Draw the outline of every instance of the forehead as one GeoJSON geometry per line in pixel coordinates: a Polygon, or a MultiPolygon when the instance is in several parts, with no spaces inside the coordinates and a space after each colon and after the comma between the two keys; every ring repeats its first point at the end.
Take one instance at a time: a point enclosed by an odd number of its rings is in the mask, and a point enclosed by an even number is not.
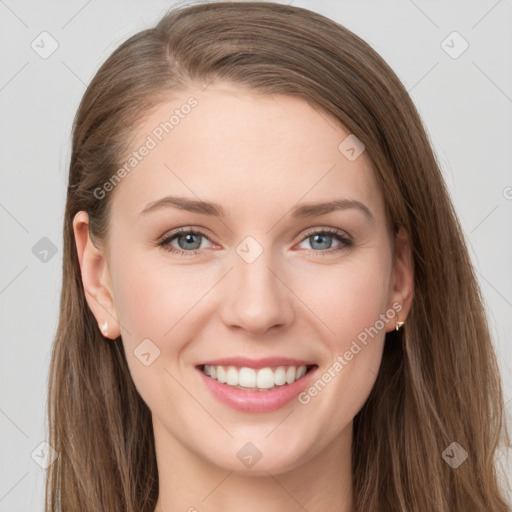
{"type": "Polygon", "coordinates": [[[134,142],[122,164],[126,163],[132,153],[138,153],[132,167],[116,188],[115,208],[130,216],[139,213],[146,204],[169,194],[214,201],[224,205],[228,211],[240,218],[257,210],[261,216],[267,211],[272,217],[297,203],[348,197],[370,204],[376,216],[383,212],[383,202],[373,175],[370,160],[364,151],[357,159],[349,159],[342,151],[350,133],[333,117],[300,98],[286,95],[265,95],[224,84],[214,84],[202,91],[197,88],[177,93],[154,109],[135,131],[134,142]]]}

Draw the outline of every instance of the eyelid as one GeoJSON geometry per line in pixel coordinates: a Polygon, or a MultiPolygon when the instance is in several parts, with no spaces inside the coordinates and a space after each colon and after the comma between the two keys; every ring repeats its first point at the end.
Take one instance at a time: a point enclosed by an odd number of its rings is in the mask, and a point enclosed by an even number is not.
{"type": "MultiPolygon", "coordinates": [[[[303,235],[300,241],[302,241],[307,237],[313,234],[320,232],[326,232],[332,234],[337,234],[344,237],[352,240],[352,236],[347,232],[339,228],[330,227],[326,226],[316,226],[306,230],[303,235]]],[[[210,239],[210,236],[206,230],[202,228],[191,226],[184,226],[184,227],[173,229],[175,230],[168,231],[157,239],[160,241],[173,237],[178,234],[182,233],[186,233],[193,232],[200,234],[209,239],[210,239]]]]}
{"type": "MultiPolygon", "coordinates": [[[[167,232],[157,240],[157,245],[168,252],[180,255],[194,255],[199,253],[204,249],[197,249],[186,251],[176,248],[170,245],[170,241],[174,239],[181,234],[198,234],[209,240],[211,243],[216,244],[210,238],[209,234],[202,228],[190,226],[185,226],[167,232]]],[[[315,226],[305,231],[298,243],[303,243],[306,239],[315,234],[326,234],[335,237],[339,237],[338,241],[341,243],[342,247],[338,248],[317,251],[313,250],[308,251],[318,255],[335,253],[351,246],[354,245],[353,237],[345,231],[338,228],[329,227],[315,226]]]]}
{"type": "MultiPolygon", "coordinates": [[[[172,247],[170,244],[171,239],[174,239],[178,236],[182,234],[198,234],[209,240],[212,244],[209,234],[201,228],[197,228],[192,226],[184,226],[186,227],[177,228],[166,233],[162,236],[157,239],[156,245],[166,249],[166,246],[172,247]]],[[[169,253],[175,252],[179,253],[181,252],[189,254],[194,254],[202,250],[198,249],[189,251],[184,251],[180,249],[172,248],[174,249],[167,249],[169,253]]]]}
{"type": "Polygon", "coordinates": [[[335,234],[350,240],[352,241],[352,236],[347,232],[338,228],[328,227],[314,227],[309,229],[305,232],[301,241],[302,241],[309,236],[316,233],[324,233],[335,234]]]}

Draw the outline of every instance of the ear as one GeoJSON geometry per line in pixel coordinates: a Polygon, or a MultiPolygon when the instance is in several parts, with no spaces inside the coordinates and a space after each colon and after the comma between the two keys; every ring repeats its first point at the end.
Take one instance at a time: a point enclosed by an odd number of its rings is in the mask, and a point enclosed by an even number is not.
{"type": "Polygon", "coordinates": [[[105,256],[102,251],[95,246],[89,235],[89,217],[86,211],[79,211],[73,219],[73,227],[81,273],[87,303],[95,317],[101,333],[101,326],[108,320],[108,329],[105,337],[115,340],[120,334],[120,329],[112,291],[110,274],[105,256]]]}
{"type": "Polygon", "coordinates": [[[390,287],[388,308],[395,311],[396,315],[387,321],[386,332],[388,332],[395,329],[396,321],[405,322],[410,309],[414,293],[414,268],[410,238],[404,227],[401,227],[395,238],[395,249],[390,287]]]}

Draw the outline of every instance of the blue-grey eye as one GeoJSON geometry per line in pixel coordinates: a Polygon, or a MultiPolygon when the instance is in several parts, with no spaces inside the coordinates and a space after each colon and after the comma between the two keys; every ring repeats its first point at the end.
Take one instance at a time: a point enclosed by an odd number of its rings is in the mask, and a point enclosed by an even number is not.
{"type": "Polygon", "coordinates": [[[319,234],[315,234],[308,237],[310,240],[314,240],[311,243],[313,248],[317,248],[318,249],[323,250],[331,248],[332,244],[332,240],[333,236],[320,233],[319,234]],[[317,243],[320,245],[318,246],[314,247],[313,243],[317,243]]]}
{"type": "Polygon", "coordinates": [[[201,245],[201,239],[202,235],[194,233],[188,233],[186,234],[180,235],[175,238],[178,242],[178,246],[182,249],[193,249],[191,250],[199,249],[201,245]],[[181,243],[182,241],[183,239],[183,243],[181,243]],[[198,241],[199,238],[199,243],[198,241]]]}

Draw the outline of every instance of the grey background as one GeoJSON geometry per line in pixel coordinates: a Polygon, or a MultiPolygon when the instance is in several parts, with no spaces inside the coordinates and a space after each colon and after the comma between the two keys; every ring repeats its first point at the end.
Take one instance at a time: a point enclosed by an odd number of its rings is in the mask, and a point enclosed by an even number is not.
{"type": "MultiPolygon", "coordinates": [[[[70,149],[71,124],[81,96],[99,66],[120,43],[134,33],[153,24],[173,2],[169,1],[30,1],[0,0],[0,155],[1,161],[0,206],[1,243],[0,260],[0,512],[34,511],[43,509],[44,470],[30,456],[46,437],[46,389],[51,346],[57,325],[62,261],[62,227],[70,149]],[[58,49],[45,60],[30,46],[45,30],[58,42],[58,49]],[[56,254],[40,252],[42,248],[53,246],[56,254]]],[[[428,0],[360,1],[296,1],[292,4],[312,9],[336,20],[369,42],[391,65],[412,95],[429,133],[466,236],[484,296],[502,372],[509,419],[512,407],[512,153],[512,2],[506,0],[454,1],[428,0]],[[441,44],[455,30],[470,44],[458,58],[451,58],[441,44]]],[[[463,46],[451,37],[446,42],[457,53],[463,46]]],[[[503,472],[512,481],[511,455],[503,472]]]]}

